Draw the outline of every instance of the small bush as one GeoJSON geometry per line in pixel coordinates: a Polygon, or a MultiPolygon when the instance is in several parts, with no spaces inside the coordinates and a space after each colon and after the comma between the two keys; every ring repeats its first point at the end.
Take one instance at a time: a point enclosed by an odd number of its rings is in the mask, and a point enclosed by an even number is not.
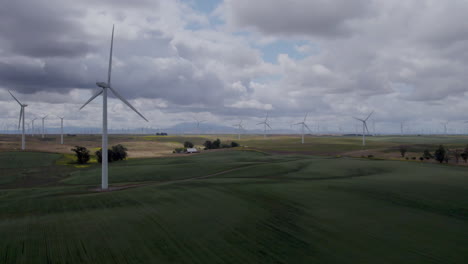
{"type": "Polygon", "coordinates": [[[177,148],[172,152],[175,153],[181,153],[185,152],[186,149],[184,148],[177,148]]]}
{"type": "Polygon", "coordinates": [[[232,143],[231,141],[231,147],[239,147],[239,144],[238,143],[233,141],[232,143]]]}
{"type": "Polygon", "coordinates": [[[413,157],[410,159],[415,160],[416,160],[416,157],[413,157]]]}
{"type": "Polygon", "coordinates": [[[424,161],[424,157],[420,156],[422,157],[419,157],[420,162],[421,161],[424,161]]]}
{"type": "Polygon", "coordinates": [[[366,156],[369,158],[373,158],[375,156],[371,155],[366,156]]]}
{"type": "Polygon", "coordinates": [[[78,146],[74,146],[76,147],[70,150],[74,151],[77,158],[77,162],[80,164],[85,164],[89,161],[90,157],[90,153],[88,149],[86,147],[78,146]]]}

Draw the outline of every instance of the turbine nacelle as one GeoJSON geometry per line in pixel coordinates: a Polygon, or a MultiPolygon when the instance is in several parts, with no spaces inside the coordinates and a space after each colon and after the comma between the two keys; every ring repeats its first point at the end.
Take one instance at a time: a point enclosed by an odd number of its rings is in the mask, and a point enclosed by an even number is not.
{"type": "Polygon", "coordinates": [[[105,88],[109,88],[109,85],[105,82],[96,82],[96,84],[99,88],[100,87],[104,89],[105,88]]]}

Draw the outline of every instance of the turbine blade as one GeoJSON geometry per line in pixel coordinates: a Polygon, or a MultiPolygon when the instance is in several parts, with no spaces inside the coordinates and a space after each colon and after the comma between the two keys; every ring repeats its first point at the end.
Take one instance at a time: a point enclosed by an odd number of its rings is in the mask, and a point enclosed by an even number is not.
{"type": "Polygon", "coordinates": [[[21,121],[23,116],[24,108],[25,107],[21,107],[20,115],[19,118],[18,129],[20,129],[21,121]]]}
{"type": "Polygon", "coordinates": [[[366,122],[374,112],[373,110],[367,117],[365,120],[366,122]]]}
{"type": "Polygon", "coordinates": [[[264,122],[261,122],[256,125],[259,125],[264,124],[264,122]]]}
{"type": "Polygon", "coordinates": [[[12,94],[10,90],[8,90],[8,91],[13,98],[21,105],[22,105],[20,101],[12,94]]]}
{"type": "Polygon", "coordinates": [[[83,109],[83,108],[98,96],[102,94],[103,93],[103,89],[100,90],[89,99],[79,110],[83,109]]]}
{"type": "Polygon", "coordinates": [[[370,133],[367,126],[366,122],[362,123],[364,124],[365,129],[367,132],[367,134],[371,134],[370,133]]]}
{"type": "Polygon", "coordinates": [[[149,122],[143,115],[139,112],[125,99],[116,91],[111,87],[109,87],[109,88],[116,97],[117,97],[124,103],[128,106],[134,111],[141,117],[146,121],[149,122]]]}
{"type": "Polygon", "coordinates": [[[364,122],[364,120],[359,118],[353,117],[355,119],[359,121],[364,122]]]}
{"type": "Polygon", "coordinates": [[[111,76],[112,64],[113,48],[114,30],[114,26],[113,24],[111,40],[110,52],[109,59],[108,74],[108,78],[107,83],[110,88],[111,84],[111,76]]]}
{"type": "Polygon", "coordinates": [[[308,117],[308,112],[307,112],[304,118],[304,122],[303,120],[304,124],[306,121],[307,115],[308,117]]]}
{"type": "Polygon", "coordinates": [[[311,134],[312,132],[310,128],[309,128],[307,124],[304,123],[304,126],[308,129],[311,134]]]}
{"type": "Polygon", "coordinates": [[[264,124],[269,127],[271,129],[272,129],[270,125],[267,123],[264,124]]]}

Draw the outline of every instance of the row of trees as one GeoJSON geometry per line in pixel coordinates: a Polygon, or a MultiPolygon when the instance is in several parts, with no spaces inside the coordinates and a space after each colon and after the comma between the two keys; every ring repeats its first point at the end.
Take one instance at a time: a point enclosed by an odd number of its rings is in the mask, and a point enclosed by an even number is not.
{"type": "MultiPolygon", "coordinates": [[[[112,146],[111,149],[108,149],[108,162],[110,162],[124,160],[128,157],[127,148],[120,144],[114,146],[112,146]]],[[[77,158],[77,162],[80,164],[85,164],[89,162],[91,155],[90,156],[90,151],[85,147],[79,146],[75,146],[75,148],[71,149],[75,154],[77,158]]],[[[97,157],[99,163],[102,163],[102,149],[100,149],[94,153],[97,157]]]]}
{"type": "MultiPolygon", "coordinates": [[[[466,164],[468,161],[468,145],[463,149],[450,149],[442,145],[441,145],[433,152],[427,149],[423,153],[419,158],[421,161],[426,160],[434,159],[440,163],[446,162],[447,164],[450,160],[454,160],[458,164],[461,158],[466,164]]],[[[399,150],[402,157],[406,157],[405,156],[408,150],[408,146],[399,146],[399,150]]],[[[416,159],[414,156],[412,159],[416,159]]],[[[408,157],[405,158],[408,159],[408,157]]]]}
{"type": "Polygon", "coordinates": [[[229,148],[234,147],[238,147],[239,145],[238,143],[233,141],[231,144],[223,144],[220,140],[219,138],[214,141],[205,141],[205,143],[203,144],[205,148],[205,150],[212,149],[229,148]]]}

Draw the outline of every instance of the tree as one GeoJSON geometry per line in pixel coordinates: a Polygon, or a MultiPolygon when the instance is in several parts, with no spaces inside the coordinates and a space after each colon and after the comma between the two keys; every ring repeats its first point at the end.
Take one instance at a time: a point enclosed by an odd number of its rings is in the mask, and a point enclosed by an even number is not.
{"type": "Polygon", "coordinates": [[[185,141],[184,143],[184,147],[187,148],[193,148],[194,146],[194,144],[193,143],[189,141],[185,141]]]}
{"type": "Polygon", "coordinates": [[[447,152],[444,146],[442,145],[440,145],[436,150],[434,153],[434,158],[441,163],[445,161],[445,160],[449,161],[448,160],[447,158],[446,160],[447,152]]]}
{"type": "Polygon", "coordinates": [[[430,152],[430,151],[426,149],[425,151],[424,149],[423,156],[421,156],[427,160],[432,159],[433,157],[433,156],[430,152]]]}
{"type": "MultiPolygon", "coordinates": [[[[102,148],[95,152],[95,153],[98,159],[98,162],[101,163],[102,163],[102,148]]],[[[113,151],[110,149],[108,149],[108,162],[112,162],[113,160],[113,151]]]]}
{"type": "Polygon", "coordinates": [[[212,148],[215,149],[219,149],[221,146],[221,142],[219,138],[217,140],[213,141],[212,148]]]}
{"type": "Polygon", "coordinates": [[[212,149],[212,147],[213,143],[211,141],[207,140],[203,145],[205,146],[205,149],[212,149]]]}
{"type": "Polygon", "coordinates": [[[400,147],[399,145],[399,150],[402,157],[405,157],[405,155],[407,151],[407,147],[403,145],[401,145],[400,147]]]}
{"type": "Polygon", "coordinates": [[[90,157],[90,153],[88,149],[86,147],[78,146],[74,146],[76,147],[70,150],[74,151],[77,158],[77,162],[80,164],[85,164],[89,161],[90,157]]]}
{"type": "Polygon", "coordinates": [[[233,141],[232,143],[231,141],[231,147],[239,147],[239,144],[238,143],[233,141]]]}
{"type": "Polygon", "coordinates": [[[127,148],[120,144],[117,145],[113,146],[112,147],[112,152],[111,150],[112,156],[112,160],[115,161],[124,160],[126,159],[128,155],[127,152],[127,148]]]}

